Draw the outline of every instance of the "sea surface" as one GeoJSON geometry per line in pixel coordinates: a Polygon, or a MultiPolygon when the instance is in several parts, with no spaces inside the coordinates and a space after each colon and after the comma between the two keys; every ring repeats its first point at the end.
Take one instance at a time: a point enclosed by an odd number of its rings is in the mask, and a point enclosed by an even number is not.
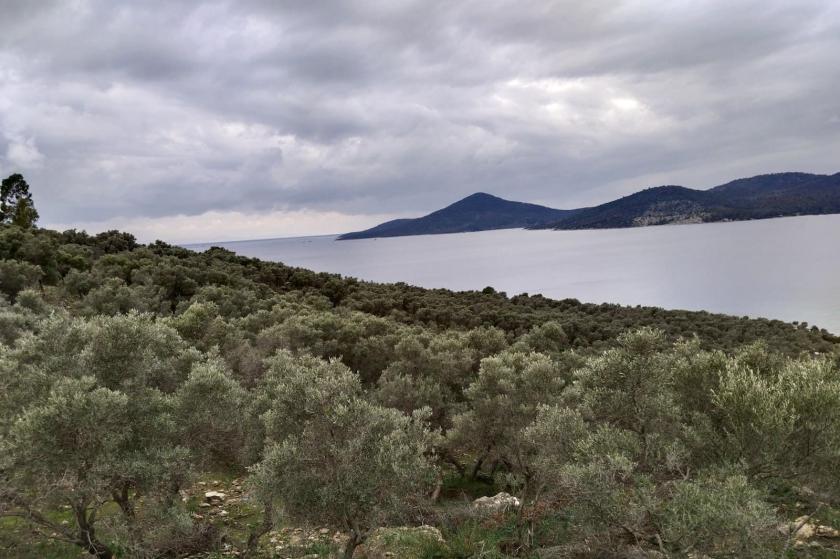
{"type": "Polygon", "coordinates": [[[840,334],[840,215],[793,217],[751,221],[602,230],[559,231],[510,229],[483,232],[340,241],[334,235],[187,245],[195,251],[219,245],[242,255],[379,282],[403,282],[425,287],[442,287],[457,290],[473,290],[491,286],[512,296],[525,292],[555,298],[575,298],[585,302],[656,306],[671,309],[706,310],[734,315],[803,321],[840,334]]]}

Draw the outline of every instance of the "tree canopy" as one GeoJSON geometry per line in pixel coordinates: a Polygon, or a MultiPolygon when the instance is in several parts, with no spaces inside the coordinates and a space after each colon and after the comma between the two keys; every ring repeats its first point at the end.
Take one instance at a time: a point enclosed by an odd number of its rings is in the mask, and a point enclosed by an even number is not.
{"type": "Polygon", "coordinates": [[[9,176],[0,183],[0,223],[8,223],[24,228],[32,228],[37,221],[39,216],[32,199],[32,195],[29,191],[29,186],[22,175],[17,173],[9,176]]]}

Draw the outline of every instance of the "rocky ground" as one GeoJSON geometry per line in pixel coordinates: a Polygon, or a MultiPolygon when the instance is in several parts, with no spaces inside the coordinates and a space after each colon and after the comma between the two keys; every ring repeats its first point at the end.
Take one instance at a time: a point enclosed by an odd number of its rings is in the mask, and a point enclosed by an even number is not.
{"type": "MultiPolygon", "coordinates": [[[[327,527],[305,528],[287,526],[270,532],[261,539],[259,557],[278,559],[311,559],[333,557],[345,544],[347,535],[327,527]]],[[[246,520],[254,514],[244,493],[241,480],[235,479],[227,483],[218,481],[200,482],[184,494],[187,500],[200,498],[199,511],[194,514],[197,519],[215,519],[232,528],[235,520],[246,520]]],[[[779,533],[789,538],[794,558],[840,557],[840,530],[819,521],[815,515],[801,515],[792,521],[778,525],[779,533]]],[[[394,528],[379,530],[372,535],[366,543],[358,548],[355,556],[361,559],[383,559],[398,558],[411,559],[418,552],[409,548],[425,540],[445,543],[444,535],[436,528],[429,525],[413,528],[394,528]]],[[[482,497],[474,500],[470,509],[480,516],[502,513],[520,506],[519,499],[506,493],[500,493],[494,496],[482,497]]],[[[582,550],[557,546],[536,551],[534,556],[543,559],[555,559],[573,557],[582,550]]],[[[245,557],[244,552],[228,542],[221,556],[226,557],[245,557]]],[[[654,551],[640,552],[639,558],[652,559],[665,556],[654,551]]],[[[703,556],[694,559],[708,559],[703,556]]]]}
{"type": "MultiPolygon", "coordinates": [[[[260,510],[249,500],[242,479],[209,478],[199,481],[181,492],[181,497],[194,519],[216,525],[225,536],[220,552],[192,556],[192,559],[219,559],[232,557],[262,559],[312,559],[336,557],[343,548],[348,535],[326,526],[304,527],[282,525],[263,536],[256,554],[248,554],[244,548],[250,526],[261,522],[260,510]]],[[[784,513],[795,520],[777,526],[778,533],[790,539],[788,557],[792,559],[826,559],[840,557],[840,513],[827,506],[819,508],[816,514],[803,514],[813,505],[793,504],[784,513]]],[[[431,526],[379,529],[357,550],[356,557],[360,559],[418,559],[434,556],[457,556],[452,554],[428,555],[428,549],[448,550],[452,545],[438,528],[431,526]]],[[[479,518],[505,517],[505,512],[520,506],[518,499],[504,492],[493,496],[481,497],[471,502],[467,499],[460,506],[469,514],[479,518]]],[[[534,551],[533,557],[541,559],[565,559],[586,554],[586,549],[580,547],[554,546],[534,551]]],[[[59,559],[90,557],[71,547],[66,552],[54,552],[46,546],[41,554],[5,555],[11,548],[0,546],[0,556],[59,559]]],[[[640,550],[637,559],[660,559],[666,557],[657,552],[640,550]]],[[[25,541],[27,529],[21,527],[19,531],[20,541],[25,541]]]]}

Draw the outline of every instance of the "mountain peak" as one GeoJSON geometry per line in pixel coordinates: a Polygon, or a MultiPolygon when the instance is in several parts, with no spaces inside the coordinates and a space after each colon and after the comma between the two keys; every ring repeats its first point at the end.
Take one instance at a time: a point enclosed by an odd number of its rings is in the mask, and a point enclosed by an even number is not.
{"type": "Polygon", "coordinates": [[[484,192],[476,192],[448,206],[441,211],[455,209],[464,209],[469,208],[481,210],[485,210],[495,208],[507,204],[515,204],[518,202],[512,202],[484,192]]]}
{"type": "Polygon", "coordinates": [[[468,195],[460,201],[470,200],[485,199],[502,200],[502,199],[494,195],[488,193],[482,192],[475,192],[475,193],[468,195]]]}
{"type": "Polygon", "coordinates": [[[385,223],[367,230],[343,235],[338,239],[350,239],[450,233],[498,229],[532,227],[549,221],[561,219],[568,212],[537,205],[506,200],[484,192],[476,192],[446,207],[419,218],[385,223]]]}

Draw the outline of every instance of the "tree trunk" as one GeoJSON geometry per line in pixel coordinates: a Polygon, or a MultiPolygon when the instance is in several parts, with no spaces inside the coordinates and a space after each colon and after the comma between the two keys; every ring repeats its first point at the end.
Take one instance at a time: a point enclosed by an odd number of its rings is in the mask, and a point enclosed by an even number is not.
{"type": "Polygon", "coordinates": [[[170,508],[174,506],[176,499],[180,494],[180,483],[177,481],[173,481],[170,485],[169,490],[166,494],[164,498],[164,504],[166,508],[170,508]]]}
{"type": "Polygon", "coordinates": [[[466,474],[466,470],[465,466],[460,463],[448,450],[444,449],[438,449],[438,453],[442,460],[442,461],[447,463],[453,466],[456,470],[461,478],[464,478],[466,474]]]}
{"type": "Polygon", "coordinates": [[[273,507],[272,503],[268,502],[264,504],[263,518],[262,523],[255,527],[249,534],[247,542],[247,550],[248,556],[254,554],[260,538],[271,530],[273,523],[273,507]]]}
{"type": "Polygon", "coordinates": [[[357,546],[363,542],[364,537],[360,534],[354,529],[350,531],[350,536],[348,540],[344,550],[343,559],[352,559],[357,546]]]}
{"type": "Polygon", "coordinates": [[[530,481],[526,475],[521,494],[520,506],[516,512],[516,523],[519,535],[520,548],[529,552],[532,547],[532,526],[525,517],[525,510],[529,492],[530,481]]]}
{"type": "Polygon", "coordinates": [[[430,498],[433,503],[438,503],[440,496],[443,486],[443,481],[442,477],[439,472],[436,481],[435,487],[430,498]]]}
{"type": "Polygon", "coordinates": [[[127,520],[132,521],[135,516],[134,508],[129,495],[129,485],[124,483],[119,492],[115,491],[113,493],[113,499],[118,505],[127,520]]]}
{"type": "Polygon", "coordinates": [[[77,543],[79,546],[98,559],[113,559],[113,552],[96,538],[94,527],[89,519],[85,505],[77,505],[73,507],[79,531],[77,543]]]}
{"type": "Polygon", "coordinates": [[[488,450],[477,459],[472,470],[471,475],[471,479],[476,480],[481,472],[481,468],[487,455],[489,451],[489,446],[488,450]]]}

